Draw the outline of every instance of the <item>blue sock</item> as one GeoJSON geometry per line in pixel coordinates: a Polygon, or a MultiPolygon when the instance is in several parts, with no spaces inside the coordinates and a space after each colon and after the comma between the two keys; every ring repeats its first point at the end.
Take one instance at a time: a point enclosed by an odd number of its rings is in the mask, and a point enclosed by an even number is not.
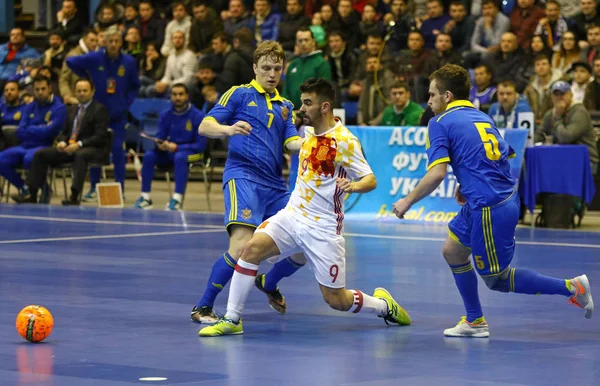
{"type": "Polygon", "coordinates": [[[275,290],[279,281],[284,278],[292,275],[299,269],[303,266],[293,261],[290,256],[276,263],[270,271],[266,273],[264,281],[264,289],[269,292],[275,290]]]}
{"type": "Polygon", "coordinates": [[[230,254],[227,252],[221,256],[214,264],[203,296],[196,306],[199,307],[206,306],[213,307],[215,300],[218,295],[233,276],[236,261],[232,258],[230,254]]]}
{"type": "Polygon", "coordinates": [[[534,271],[523,269],[519,269],[511,268],[508,279],[510,283],[509,291],[512,292],[524,294],[538,294],[555,295],[559,294],[569,297],[573,295],[567,286],[566,280],[545,276],[542,275],[534,271]]]}
{"type": "Polygon", "coordinates": [[[467,315],[467,321],[472,322],[483,316],[482,310],[478,294],[478,289],[477,276],[471,262],[460,265],[450,265],[455,281],[464,303],[467,315]]]}

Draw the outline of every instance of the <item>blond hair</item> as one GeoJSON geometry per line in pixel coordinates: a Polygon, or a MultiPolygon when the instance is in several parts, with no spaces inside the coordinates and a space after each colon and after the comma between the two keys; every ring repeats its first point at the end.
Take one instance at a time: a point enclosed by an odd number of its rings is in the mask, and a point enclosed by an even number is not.
{"type": "Polygon", "coordinates": [[[259,44],[254,52],[254,63],[258,65],[258,61],[263,57],[267,57],[275,61],[285,61],[285,53],[282,47],[278,42],[274,41],[264,41],[259,44]]]}

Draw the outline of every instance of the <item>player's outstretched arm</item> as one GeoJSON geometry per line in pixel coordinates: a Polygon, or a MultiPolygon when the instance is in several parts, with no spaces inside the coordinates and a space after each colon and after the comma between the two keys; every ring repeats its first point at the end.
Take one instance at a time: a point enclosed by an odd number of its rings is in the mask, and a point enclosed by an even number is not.
{"type": "Polygon", "coordinates": [[[303,142],[303,139],[301,138],[294,140],[287,143],[286,145],[286,149],[291,152],[299,152],[303,142]]]}
{"type": "Polygon", "coordinates": [[[440,163],[431,168],[413,191],[409,195],[393,204],[394,212],[401,219],[408,210],[409,210],[411,206],[418,202],[425,197],[433,192],[445,178],[447,171],[447,163],[440,163]]]}
{"type": "Polygon", "coordinates": [[[198,130],[199,134],[209,138],[223,138],[228,136],[239,135],[249,135],[252,129],[249,123],[243,121],[239,121],[232,125],[231,126],[219,124],[215,119],[204,119],[201,123],[198,130]]]}
{"type": "Polygon", "coordinates": [[[351,182],[350,180],[344,178],[338,178],[336,183],[340,189],[346,193],[367,193],[373,190],[377,187],[377,182],[376,177],[372,174],[368,174],[362,178],[358,181],[351,182]]]}

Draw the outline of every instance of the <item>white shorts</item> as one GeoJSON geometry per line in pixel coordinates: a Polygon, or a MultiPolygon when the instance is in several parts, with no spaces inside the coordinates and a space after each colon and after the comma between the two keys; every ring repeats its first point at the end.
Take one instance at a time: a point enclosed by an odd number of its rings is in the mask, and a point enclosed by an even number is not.
{"type": "Polygon", "coordinates": [[[278,213],[262,223],[254,233],[263,232],[272,238],[280,251],[280,256],[289,256],[295,253],[302,252],[306,257],[310,267],[313,271],[316,279],[321,285],[331,288],[345,288],[345,241],[344,237],[335,233],[335,229],[329,233],[299,221],[294,214],[286,209],[282,209],[278,213]]]}

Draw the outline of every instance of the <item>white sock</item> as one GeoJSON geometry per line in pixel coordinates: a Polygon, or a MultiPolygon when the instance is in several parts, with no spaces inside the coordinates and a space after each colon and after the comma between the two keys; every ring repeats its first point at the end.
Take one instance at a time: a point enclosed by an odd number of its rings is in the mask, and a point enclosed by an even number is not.
{"type": "Polygon", "coordinates": [[[388,310],[388,306],[387,302],[383,299],[376,298],[372,296],[365,294],[358,290],[348,290],[353,293],[354,298],[354,302],[352,306],[348,311],[353,313],[364,312],[374,313],[380,316],[387,314],[388,310]]]}
{"type": "Polygon", "coordinates": [[[148,192],[142,192],[141,194],[142,198],[149,201],[150,199],[150,193],[148,192]]]}
{"type": "Polygon", "coordinates": [[[180,204],[182,200],[182,194],[176,193],[173,194],[173,199],[179,202],[180,204]]]}
{"type": "Polygon", "coordinates": [[[250,292],[254,285],[254,281],[258,270],[258,265],[253,264],[240,260],[237,262],[231,282],[227,307],[227,311],[225,317],[234,321],[235,323],[239,321],[244,308],[245,303],[250,292]]]}

